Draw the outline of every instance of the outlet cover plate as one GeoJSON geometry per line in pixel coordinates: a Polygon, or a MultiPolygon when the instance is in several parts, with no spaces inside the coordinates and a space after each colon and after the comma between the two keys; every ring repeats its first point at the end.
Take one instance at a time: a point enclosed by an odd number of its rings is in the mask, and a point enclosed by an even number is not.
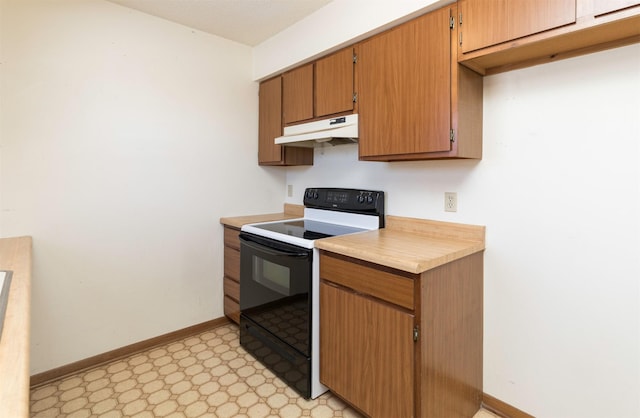
{"type": "Polygon", "coordinates": [[[455,192],[445,192],[444,205],[444,210],[447,212],[457,212],[457,193],[455,192]]]}

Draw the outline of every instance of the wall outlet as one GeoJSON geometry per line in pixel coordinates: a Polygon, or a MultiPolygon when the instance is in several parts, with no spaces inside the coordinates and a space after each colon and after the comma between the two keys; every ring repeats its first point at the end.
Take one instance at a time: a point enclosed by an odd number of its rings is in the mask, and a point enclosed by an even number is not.
{"type": "Polygon", "coordinates": [[[444,210],[448,212],[457,212],[457,193],[453,192],[445,192],[444,203],[444,210]]]}
{"type": "Polygon", "coordinates": [[[288,186],[287,184],[287,195],[288,197],[292,197],[293,195],[293,185],[289,184],[288,186]]]}

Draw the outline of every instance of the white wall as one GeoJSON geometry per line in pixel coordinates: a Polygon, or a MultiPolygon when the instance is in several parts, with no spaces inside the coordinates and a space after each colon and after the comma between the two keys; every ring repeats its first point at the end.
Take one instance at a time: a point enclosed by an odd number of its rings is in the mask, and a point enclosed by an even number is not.
{"type": "Polygon", "coordinates": [[[99,0],[1,0],[1,32],[0,192],[3,198],[0,216],[0,236],[31,235],[34,241],[31,373],[41,372],[141,340],[222,316],[222,227],[218,224],[221,216],[282,211],[284,170],[257,167],[257,84],[252,81],[251,48],[99,0]]]}
{"type": "MultiPolygon", "coordinates": [[[[304,188],[316,186],[370,188],[386,190],[388,214],[487,225],[485,261],[484,392],[538,417],[566,418],[577,417],[640,417],[640,145],[640,44],[484,78],[484,158],[480,161],[443,161],[386,163],[357,161],[357,146],[346,145],[315,152],[315,166],[287,169],[287,184],[293,185],[295,195],[287,201],[300,202],[304,188]],[[458,213],[444,213],[444,191],[458,192],[458,213]]],[[[295,44],[304,44],[307,40],[298,32],[295,44]]],[[[285,48],[288,39],[282,37],[280,48],[285,48]]],[[[283,68],[292,63],[278,62],[283,68]]]]}

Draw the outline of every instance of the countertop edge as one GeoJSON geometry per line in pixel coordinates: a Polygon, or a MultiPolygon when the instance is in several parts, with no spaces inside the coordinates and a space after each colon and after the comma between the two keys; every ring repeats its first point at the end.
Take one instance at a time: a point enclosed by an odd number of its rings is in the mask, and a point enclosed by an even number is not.
{"type": "Polygon", "coordinates": [[[9,270],[13,272],[3,327],[3,333],[0,339],[0,376],[11,376],[11,380],[4,379],[0,384],[0,417],[29,417],[29,400],[30,378],[29,364],[30,340],[31,267],[32,257],[32,237],[16,237],[14,238],[0,238],[0,270],[9,270]]]}
{"type": "MultiPolygon", "coordinates": [[[[400,217],[387,215],[385,229],[320,239],[315,244],[318,249],[332,252],[357,259],[415,274],[419,274],[448,263],[484,250],[485,246],[485,226],[456,223],[424,219],[400,217]],[[395,245],[405,240],[416,242],[416,246],[408,250],[406,248],[396,251],[395,245]],[[428,242],[430,246],[441,249],[428,254],[427,247],[419,248],[422,242],[428,242]]],[[[285,211],[281,213],[228,217],[220,218],[220,224],[240,229],[244,224],[297,218],[303,216],[303,207],[285,204],[285,211]]]]}
{"type": "Polygon", "coordinates": [[[368,251],[365,249],[355,249],[351,246],[332,243],[329,238],[317,241],[316,247],[321,250],[327,251],[380,265],[415,274],[420,274],[440,266],[484,250],[484,244],[480,242],[469,242],[469,245],[462,249],[450,252],[442,256],[430,258],[424,258],[414,257],[401,259],[396,257],[380,255],[378,252],[368,251]]]}
{"type": "Polygon", "coordinates": [[[378,230],[327,238],[316,241],[316,248],[414,274],[420,274],[437,267],[484,250],[485,246],[485,227],[483,226],[401,217],[387,216],[387,228],[378,230]],[[412,243],[408,249],[406,245],[401,245],[404,241],[412,243]],[[431,251],[436,247],[438,251],[431,251]]]}
{"type": "Polygon", "coordinates": [[[301,218],[304,214],[304,206],[289,204],[284,203],[284,207],[283,212],[251,215],[226,217],[221,217],[220,222],[222,225],[240,229],[243,225],[251,223],[264,222],[289,219],[301,218]]]}
{"type": "Polygon", "coordinates": [[[235,228],[240,229],[243,225],[252,223],[265,222],[289,219],[293,219],[298,218],[298,216],[290,215],[283,213],[271,213],[273,214],[253,215],[234,217],[228,217],[220,218],[220,222],[222,225],[235,228]]]}

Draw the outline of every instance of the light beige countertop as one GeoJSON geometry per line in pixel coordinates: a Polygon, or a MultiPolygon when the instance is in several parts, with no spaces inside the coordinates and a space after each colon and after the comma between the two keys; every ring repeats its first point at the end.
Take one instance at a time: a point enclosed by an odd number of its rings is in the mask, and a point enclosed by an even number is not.
{"type": "Polygon", "coordinates": [[[31,267],[32,237],[0,238],[0,270],[9,270],[13,272],[4,321],[2,335],[0,339],[0,417],[20,418],[29,416],[29,384],[30,380],[29,369],[31,267]]]}
{"type": "MultiPolygon", "coordinates": [[[[385,217],[386,226],[384,229],[320,239],[315,242],[317,248],[393,268],[417,274],[485,249],[485,227],[481,226],[392,216],[385,217]]],[[[285,204],[284,213],[279,213],[221,218],[219,223],[240,229],[243,224],[289,219],[303,216],[303,206],[285,204]]]]}
{"type": "Polygon", "coordinates": [[[244,216],[228,217],[224,217],[220,218],[220,223],[224,225],[240,229],[243,225],[251,223],[265,222],[299,218],[303,217],[303,212],[304,208],[303,206],[288,204],[284,204],[284,211],[280,213],[276,213],[244,216]]]}
{"type": "Polygon", "coordinates": [[[382,229],[321,239],[316,241],[316,247],[320,249],[408,272],[419,274],[431,269],[483,250],[485,246],[485,226],[479,226],[401,217],[386,216],[386,227],[382,229]]]}

